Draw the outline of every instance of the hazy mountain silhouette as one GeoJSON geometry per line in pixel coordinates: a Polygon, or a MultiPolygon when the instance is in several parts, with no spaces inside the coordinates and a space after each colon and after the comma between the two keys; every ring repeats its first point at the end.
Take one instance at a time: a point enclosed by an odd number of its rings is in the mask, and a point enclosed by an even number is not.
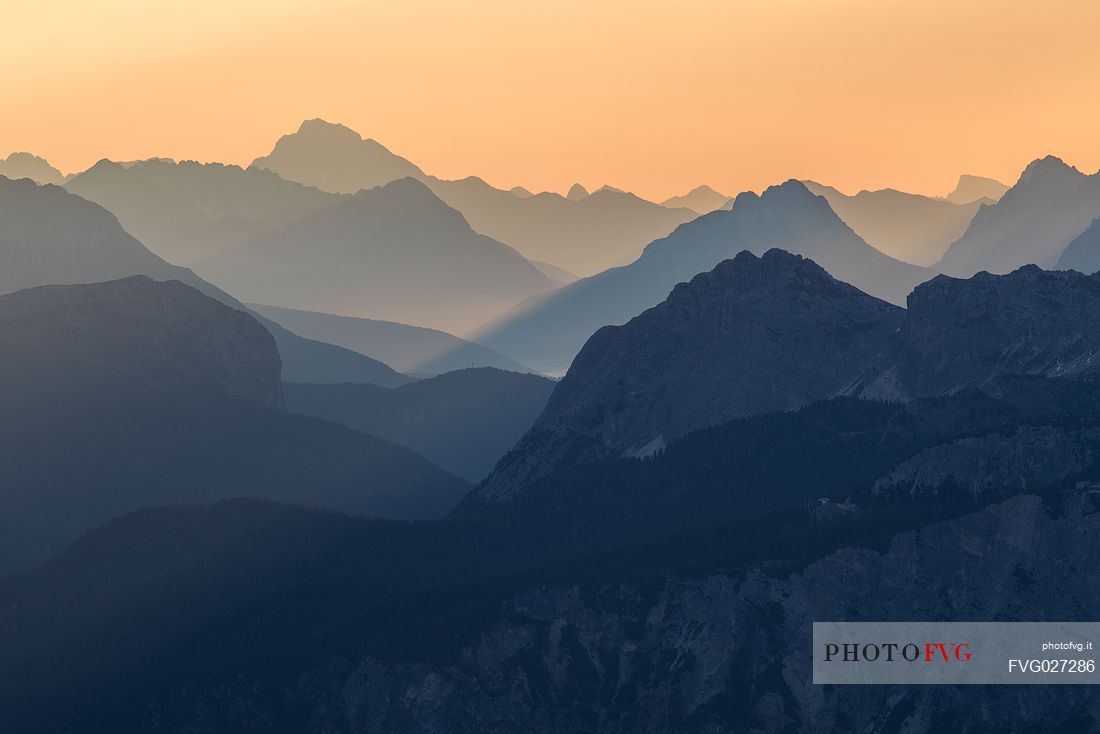
{"type": "Polygon", "coordinates": [[[439,466],[469,481],[480,481],[535,421],[546,405],[556,383],[543,377],[489,368],[474,368],[451,372],[393,389],[386,389],[371,385],[306,385],[290,383],[285,386],[287,407],[292,412],[333,421],[412,449],[439,466]]]}
{"type": "Polygon", "coordinates": [[[231,250],[258,235],[336,204],[341,198],[301,184],[286,181],[268,171],[215,164],[204,164],[156,159],[125,165],[103,160],[65,185],[68,190],[101,205],[116,215],[124,228],[156,253],[172,262],[195,267],[208,258],[231,250]]]}
{"type": "Polygon", "coordinates": [[[576,281],[579,277],[572,273],[549,263],[538,261],[531,261],[554,285],[556,287],[560,287],[576,281]]]}
{"type": "Polygon", "coordinates": [[[402,179],[375,189],[365,190],[329,208],[258,237],[225,254],[208,260],[201,268],[202,274],[245,300],[292,308],[414,324],[460,333],[486,321],[528,296],[553,289],[549,279],[513,249],[473,231],[459,212],[440,201],[425,185],[413,179],[402,179]]]}
{"type": "Polygon", "coordinates": [[[524,366],[492,350],[441,331],[391,322],[340,316],[261,305],[250,305],[251,309],[304,336],[340,346],[379,360],[405,374],[431,376],[471,367],[492,367],[519,372],[530,372],[524,366]]]}
{"type": "Polygon", "coordinates": [[[42,158],[26,152],[13,152],[6,159],[0,160],[0,175],[13,180],[28,178],[40,184],[61,184],[66,178],[59,170],[50,165],[48,161],[42,158]]]}
{"type": "MultiPolygon", "coordinates": [[[[0,176],[0,294],[47,284],[91,283],[142,274],[158,280],[179,280],[235,308],[246,308],[229,295],[204,281],[191,271],[165,262],[124,231],[115,217],[100,206],[55,186],[38,186],[28,180],[12,181],[0,176]]],[[[358,381],[393,386],[410,381],[382,363],[343,348],[302,338],[266,319],[264,324],[275,337],[282,355],[284,377],[289,380],[309,382],[337,382],[358,381]]]]}
{"type": "Polygon", "coordinates": [[[527,189],[521,186],[516,186],[509,190],[509,192],[518,197],[523,198],[527,198],[532,197],[533,193],[527,189]]]}
{"type": "Polygon", "coordinates": [[[1100,213],[1100,174],[1086,175],[1055,157],[1049,156],[1029,164],[1016,184],[1009,189],[998,202],[980,209],[965,234],[949,248],[936,267],[946,274],[965,277],[983,270],[995,273],[1005,273],[1026,264],[1053,267],[1068,244],[1085,230],[1100,213]]]}
{"type": "Polygon", "coordinates": [[[176,281],[156,282],[142,275],[91,285],[45,286],[0,296],[0,406],[5,417],[0,435],[4,480],[0,485],[0,569],[21,569],[58,551],[84,531],[119,514],[147,505],[210,501],[238,496],[256,496],[300,502],[361,514],[412,518],[435,517],[447,511],[469,487],[406,449],[329,423],[284,414],[280,358],[273,336],[253,318],[176,281]]]}
{"type": "Polygon", "coordinates": [[[840,280],[851,283],[874,296],[900,304],[913,286],[931,276],[929,271],[888,257],[866,244],[832,212],[825,200],[810,193],[801,182],[791,181],[768,189],[760,196],[750,193],[740,195],[731,211],[718,210],[679,227],[671,236],[651,243],[636,262],[576,282],[547,295],[533,298],[471,338],[547,374],[561,374],[590,335],[603,325],[621,324],[664,299],[677,283],[685,281],[746,249],[757,255],[776,247],[812,258],[840,280]]]}
{"type": "Polygon", "coordinates": [[[566,198],[572,201],[579,201],[588,197],[589,193],[585,187],[578,183],[574,183],[566,194],[566,198]]]}
{"type": "Polygon", "coordinates": [[[921,266],[929,266],[937,262],[950,245],[963,235],[981,204],[976,202],[960,205],[947,201],[888,189],[873,191],[864,190],[853,196],[848,196],[831,187],[807,180],[806,186],[812,192],[825,198],[836,214],[870,245],[892,257],[921,266]]]}
{"type": "Polygon", "coordinates": [[[731,201],[731,197],[722,194],[707,185],[702,185],[693,189],[686,194],[672,197],[662,202],[660,205],[671,208],[687,208],[701,215],[723,208],[731,201]]]}
{"type": "Polygon", "coordinates": [[[634,260],[645,244],[672,231],[677,225],[693,218],[696,213],[685,209],[668,209],[626,193],[604,190],[574,202],[558,194],[504,191],[493,187],[476,176],[457,180],[444,180],[429,176],[402,159],[399,166],[382,165],[377,161],[397,158],[373,141],[365,141],[343,126],[313,121],[304,124],[305,131],[284,137],[278,144],[294,151],[293,160],[277,160],[272,156],[256,160],[255,166],[270,169],[284,178],[338,193],[349,193],[407,176],[423,180],[439,198],[462,213],[475,231],[515,248],[528,259],[551,263],[574,273],[585,275],[634,260]]]}
{"type": "Polygon", "coordinates": [[[809,259],[772,249],[759,258],[746,251],[675,287],[666,300],[619,327],[607,326],[595,333],[580,351],[538,422],[475,493],[476,500],[497,501],[567,461],[595,460],[608,455],[650,455],[691,431],[747,415],[795,408],[840,393],[867,373],[869,367],[888,358],[893,339],[904,318],[904,310],[836,280],[809,259]]]}
{"type": "Polygon", "coordinates": [[[695,213],[687,209],[669,209],[627,193],[605,190],[598,191],[576,201],[546,191],[524,199],[494,188],[476,177],[456,181],[428,179],[427,183],[440,198],[463,213],[475,230],[513,246],[530,259],[550,263],[579,275],[586,275],[629,262],[637,257],[646,243],[668,234],[678,225],[694,218],[695,213]]]}
{"type": "Polygon", "coordinates": [[[995,203],[1010,187],[994,179],[972,175],[962,174],[959,179],[955,189],[944,198],[948,201],[957,204],[965,204],[976,202],[995,203]]]}
{"type": "Polygon", "coordinates": [[[1009,377],[1066,378],[1100,374],[1100,321],[1100,275],[1045,271],[1029,265],[1003,277],[982,273],[967,280],[938,276],[914,288],[903,311],[833,279],[813,262],[774,250],[758,260],[747,251],[673,290],[667,300],[620,327],[606,327],[590,337],[536,424],[471,496],[469,504],[504,500],[565,465],[612,455],[649,455],[686,432],[744,415],[796,408],[814,400],[844,394],[877,400],[902,401],[947,395],[974,388],[995,392],[993,385],[1009,377]]]}
{"type": "MultiPolygon", "coordinates": [[[[0,715],[16,731],[271,731],[367,730],[430,731],[444,723],[457,731],[527,734],[554,720],[562,731],[622,732],[737,731],[750,716],[761,731],[813,732],[881,729],[882,712],[898,705],[891,687],[814,686],[806,660],[812,620],[850,615],[854,599],[866,619],[948,618],[962,605],[980,618],[1073,619],[1098,592],[1095,575],[1080,572],[1100,563],[1100,539],[1093,501],[1072,486],[1097,466],[1091,457],[1042,488],[1028,474],[978,493],[951,479],[886,494],[880,479],[949,447],[976,453],[987,474],[1015,462],[1048,467],[1051,454],[1039,445],[1020,457],[1018,436],[1044,429],[1094,455],[1100,390],[1094,381],[1030,379],[996,397],[972,390],[904,405],[837,398],[794,411],[749,417],[690,434],[647,462],[618,458],[569,468],[513,501],[428,524],[383,523],[256,500],[138,511],[99,527],[62,556],[28,575],[0,580],[3,601],[0,715]]],[[[1083,693],[1067,717],[1064,687],[1032,686],[1023,712],[1004,686],[983,686],[959,695],[946,688],[916,697],[902,710],[956,732],[1029,727],[1041,732],[1081,731],[1098,704],[1083,693]]]]}
{"type": "Polygon", "coordinates": [[[1059,270],[1074,270],[1089,274],[1100,271],[1100,216],[1090,224],[1088,228],[1066,246],[1059,258],[1055,267],[1059,270]]]}
{"type": "Polygon", "coordinates": [[[270,170],[289,180],[337,193],[353,194],[363,189],[371,189],[402,178],[423,176],[423,172],[407,160],[392,153],[373,139],[364,140],[358,133],[342,125],[329,123],[319,119],[304,121],[297,132],[281,137],[270,154],[255,160],[252,165],[257,168],[270,170]]]}

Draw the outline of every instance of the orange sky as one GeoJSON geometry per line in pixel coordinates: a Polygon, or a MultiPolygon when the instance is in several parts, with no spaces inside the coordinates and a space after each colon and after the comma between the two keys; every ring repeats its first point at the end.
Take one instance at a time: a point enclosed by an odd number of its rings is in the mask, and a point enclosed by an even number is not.
{"type": "Polygon", "coordinates": [[[345,123],[443,178],[478,174],[493,184],[564,191],[575,179],[592,188],[605,183],[663,199],[704,182],[731,194],[792,177],[813,178],[849,190],[888,186],[927,193],[947,193],[961,171],[1013,180],[1027,161],[1052,152],[1089,173],[1100,167],[1100,3],[1093,0],[730,0],[609,2],[562,0],[455,1],[241,0],[54,0],[49,3],[4,3],[0,65],[0,157],[16,149],[37,152],[68,173],[104,157],[123,160],[159,155],[241,163],[268,152],[275,139],[311,116],[345,123]]]}

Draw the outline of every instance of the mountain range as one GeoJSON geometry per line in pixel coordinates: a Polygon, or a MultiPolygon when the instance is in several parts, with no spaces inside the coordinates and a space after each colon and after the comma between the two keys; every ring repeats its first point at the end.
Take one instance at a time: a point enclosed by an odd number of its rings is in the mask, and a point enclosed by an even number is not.
{"type": "Polygon", "coordinates": [[[1068,244],[1060,256],[1055,267],[1060,270],[1074,270],[1084,273],[1095,273],[1100,270],[1100,216],[1092,221],[1086,230],[1068,244]]]}
{"type": "Polygon", "coordinates": [[[685,433],[743,416],[795,408],[841,394],[876,400],[903,401],[948,395],[970,388],[986,389],[1007,376],[1066,378],[1100,373],[1100,329],[1090,314],[1100,313],[1100,275],[1043,271],[1032,264],[1002,277],[983,273],[964,281],[941,275],[916,287],[902,310],[836,280],[811,261],[774,249],[758,259],[747,251],[674,289],[667,300],[619,327],[604,327],[590,338],[555,391],[543,415],[464,504],[468,506],[505,500],[561,467],[614,455],[651,456],[685,433]]]}
{"type": "Polygon", "coordinates": [[[61,184],[67,179],[61,172],[49,164],[47,160],[26,152],[13,152],[6,159],[0,160],[0,175],[13,180],[30,179],[40,184],[61,184]]]}
{"type": "Polygon", "coordinates": [[[545,407],[555,383],[543,377],[491,368],[474,368],[458,370],[392,389],[366,384],[325,385],[288,383],[285,387],[287,408],[292,412],[333,421],[412,449],[435,464],[471,482],[479,481],[487,476],[497,462],[531,426],[545,407]]]}
{"type": "Polygon", "coordinates": [[[1049,156],[1029,164],[1017,182],[994,204],[980,208],[964,235],[952,244],[935,267],[946,274],[965,277],[983,270],[994,273],[1005,273],[1026,264],[1053,267],[1069,243],[1084,231],[1100,213],[1100,174],[1086,175],[1055,157],[1049,156]]]}
{"type": "Polygon", "coordinates": [[[706,185],[701,185],[682,195],[672,197],[661,202],[662,206],[673,208],[687,208],[701,215],[732,205],[732,198],[721,193],[706,185]]]}
{"type": "Polygon", "coordinates": [[[473,496],[478,501],[498,501],[562,463],[589,462],[608,455],[647,456],[660,451],[676,439],[692,431],[743,416],[779,410],[791,410],[840,393],[864,377],[869,368],[888,359],[892,341],[904,320],[904,310],[836,280],[810,260],[774,249],[758,258],[747,251],[675,287],[666,300],[619,327],[607,326],[596,332],[580,351],[537,423],[473,496]]]}
{"type": "Polygon", "coordinates": [[[944,198],[948,201],[955,204],[967,204],[985,200],[989,203],[993,203],[999,200],[1008,189],[1008,186],[994,179],[966,174],[960,175],[960,177],[954,190],[944,198]]]}
{"type": "Polygon", "coordinates": [[[696,216],[689,209],[671,209],[643,200],[631,194],[606,188],[589,195],[570,198],[550,193],[515,192],[495,188],[476,177],[448,181],[424,174],[420,169],[371,140],[365,140],[345,126],[314,120],[305,122],[297,133],[282,137],[272,155],[255,160],[253,166],[270,170],[284,178],[336,193],[350,194],[404,177],[421,179],[444,202],[461,212],[474,230],[515,248],[528,259],[545,262],[583,276],[633,260],[647,242],[667,234],[679,224],[696,216]]]}
{"type": "MultiPolygon", "coordinates": [[[[244,309],[235,299],[206,282],[189,270],[169,264],[148,250],[137,240],[123,230],[114,216],[99,206],[56,186],[39,186],[28,180],[12,181],[0,178],[0,294],[40,285],[89,283],[116,279],[139,274],[159,280],[179,280],[235,308],[244,309]]],[[[282,355],[283,375],[286,379],[310,382],[332,382],[361,381],[387,385],[401,384],[410,380],[385,365],[349,350],[300,337],[270,321],[263,323],[275,337],[282,355]]]]}
{"type": "Polygon", "coordinates": [[[598,732],[819,731],[891,731],[882,721],[923,731],[939,726],[964,731],[1034,722],[1038,732],[1088,729],[1100,712],[1084,693],[1070,702],[1054,686],[1028,686],[1026,709],[1014,709],[1004,686],[978,691],[989,712],[975,711],[973,695],[868,688],[813,686],[805,653],[814,619],[954,619],[960,604],[978,620],[1003,614],[1063,622],[1095,604],[1100,590],[1087,570],[1099,560],[1095,504],[1075,483],[1095,472],[1100,386],[1093,379],[1007,379],[993,395],[973,389],[905,404],[837,398],[790,412],[748,417],[688,435],[648,461],[615,457],[566,469],[515,500],[428,524],[390,524],[253,500],[134,512],[95,530],[59,558],[26,575],[0,580],[6,612],[0,622],[0,672],[12,683],[0,692],[0,711],[10,725],[53,733],[85,722],[85,731],[253,731],[458,730],[513,734],[557,728],[598,732]],[[986,469],[1026,467],[1007,484],[970,492],[967,474],[911,492],[881,482],[917,456],[931,460],[946,447],[973,452],[978,441],[986,469]],[[1073,445],[1082,463],[1053,465],[1054,446],[1018,439],[1044,430],[1073,445]]]}
{"type": "Polygon", "coordinates": [[[65,183],[68,190],[111,211],[126,230],[158,255],[171,262],[193,267],[199,266],[207,259],[238,247],[255,236],[328,208],[339,202],[341,198],[310,187],[284,180],[267,171],[213,163],[209,164],[153,159],[125,165],[104,160],[65,183]]]}
{"type": "Polygon", "coordinates": [[[524,298],[553,289],[553,285],[539,270],[510,247],[473,231],[460,213],[443,203],[423,184],[408,177],[374,189],[363,190],[329,208],[273,230],[205,261],[200,272],[244,300],[304,310],[414,324],[459,333],[490,319],[524,298]]]}
{"type": "Polygon", "coordinates": [[[978,209],[986,201],[977,200],[964,204],[886,189],[874,191],[864,190],[853,196],[846,195],[834,188],[806,180],[806,187],[813,193],[824,197],[836,214],[870,245],[892,257],[921,266],[930,266],[937,262],[950,245],[962,236],[978,209]]]}
{"type": "Polygon", "coordinates": [[[0,296],[0,402],[5,416],[0,443],[4,473],[0,502],[5,509],[0,527],[0,570],[22,570],[59,551],[85,531],[117,515],[143,506],[214,501],[237,496],[267,497],[374,516],[421,518],[445,514],[469,486],[408,450],[331,423],[285,414],[279,353],[273,336],[254,318],[176,281],[158,282],[141,275],[124,279],[88,285],[44,286],[0,296]]]}
{"type": "Polygon", "coordinates": [[[252,310],[299,334],[327,343],[337,345],[379,360],[404,374],[421,377],[429,377],[467,368],[490,367],[521,373],[531,372],[528,368],[488,348],[441,331],[398,323],[334,315],[253,304],[249,305],[252,310]]]}
{"type": "Polygon", "coordinates": [[[668,237],[651,243],[634,263],[575,282],[549,294],[533,298],[471,337],[546,374],[562,374],[590,335],[604,325],[621,324],[664,299],[677,283],[685,281],[746,249],[758,255],[776,247],[812,258],[836,277],[872,295],[894,303],[902,304],[912,287],[932,276],[931,271],[890,258],[865,243],[833,212],[824,198],[813,195],[801,182],[793,181],[767,189],[761,196],[750,193],[739,195],[731,211],[718,210],[679,227],[668,237]]]}

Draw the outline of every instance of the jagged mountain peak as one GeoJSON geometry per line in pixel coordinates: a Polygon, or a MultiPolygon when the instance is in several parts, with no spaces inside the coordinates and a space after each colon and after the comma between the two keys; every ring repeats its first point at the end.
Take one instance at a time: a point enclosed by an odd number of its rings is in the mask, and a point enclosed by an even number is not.
{"type": "Polygon", "coordinates": [[[1075,167],[1071,166],[1055,155],[1048,155],[1042,158],[1034,160],[1026,166],[1019,179],[1019,183],[1028,183],[1058,177],[1077,178],[1085,175],[1075,167]]]}
{"type": "Polygon", "coordinates": [[[11,153],[6,159],[0,160],[0,175],[13,179],[28,178],[40,184],[61,184],[65,177],[45,159],[31,153],[19,151],[11,153]]]}
{"type": "Polygon", "coordinates": [[[614,455],[646,456],[691,431],[746,415],[792,409],[843,391],[890,349],[905,312],[832,277],[812,260],[773,248],[758,257],[747,250],[676,286],[667,299],[620,326],[604,326],[589,338],[552,396],[544,414],[511,454],[505,457],[470,502],[495,501],[509,497],[559,464],[614,455]]]}
{"type": "Polygon", "coordinates": [[[334,141],[358,142],[363,140],[362,136],[351,128],[339,123],[332,123],[320,118],[313,118],[302,122],[297,132],[298,134],[316,139],[324,139],[334,141]]]}

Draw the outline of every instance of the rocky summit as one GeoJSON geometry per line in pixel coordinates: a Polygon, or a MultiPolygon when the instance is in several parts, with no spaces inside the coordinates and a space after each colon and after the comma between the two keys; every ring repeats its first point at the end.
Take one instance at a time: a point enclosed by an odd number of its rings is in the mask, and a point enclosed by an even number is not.
{"type": "Polygon", "coordinates": [[[690,431],[743,416],[778,410],[791,410],[843,391],[872,368],[885,368],[905,311],[837,280],[811,260],[779,250],[771,250],[758,257],[747,251],[674,288],[667,300],[620,327],[604,327],[588,340],[537,423],[478,492],[478,497],[497,499],[561,461],[621,454],[645,457],[690,431]]]}

